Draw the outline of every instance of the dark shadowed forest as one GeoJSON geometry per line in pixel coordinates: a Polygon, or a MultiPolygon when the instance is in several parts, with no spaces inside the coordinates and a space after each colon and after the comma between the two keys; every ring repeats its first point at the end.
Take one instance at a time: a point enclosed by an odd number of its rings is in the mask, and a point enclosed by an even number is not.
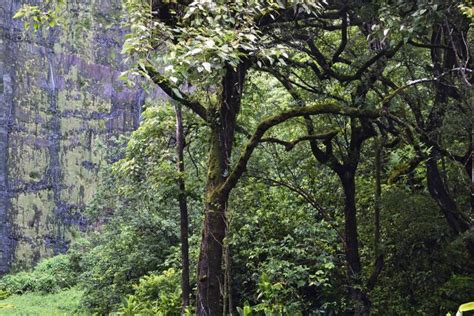
{"type": "Polygon", "coordinates": [[[472,161],[472,112],[474,105],[474,3],[470,0],[87,0],[0,1],[0,315],[361,315],[471,315],[474,310],[474,193],[472,161]]]}

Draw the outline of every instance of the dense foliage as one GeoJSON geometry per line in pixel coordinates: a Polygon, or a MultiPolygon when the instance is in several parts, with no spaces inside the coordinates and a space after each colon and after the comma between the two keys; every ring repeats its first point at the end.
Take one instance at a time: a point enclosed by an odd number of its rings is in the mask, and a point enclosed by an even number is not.
{"type": "Polygon", "coordinates": [[[74,260],[72,255],[59,255],[41,262],[32,271],[28,272],[24,271],[3,277],[0,283],[0,287],[4,296],[7,296],[11,294],[23,294],[29,292],[35,292],[50,293],[77,286],[79,273],[80,271],[73,261],[74,260]]]}
{"type": "MultiPolygon", "coordinates": [[[[52,292],[79,284],[84,291],[82,309],[102,313],[175,315],[181,313],[205,315],[231,314],[302,315],[443,315],[474,298],[474,249],[472,197],[468,184],[472,183],[471,123],[473,71],[472,62],[472,7],[459,1],[321,1],[126,1],[130,31],[123,48],[134,66],[122,76],[133,83],[140,76],[146,78],[146,86],[158,86],[170,97],[170,101],[145,106],[140,127],[130,136],[121,160],[107,166],[94,201],[89,206],[90,231],[65,255],[43,261],[34,270],[4,277],[0,285],[8,294],[35,291],[52,292]],[[182,249],[183,229],[191,247],[182,249]],[[189,276],[179,274],[183,266],[191,267],[189,276]],[[189,266],[182,253],[189,253],[189,266]],[[183,225],[183,213],[190,222],[183,225]]],[[[18,16],[34,16],[45,12],[27,6],[18,16]]],[[[56,20],[50,13],[46,21],[56,20]]]]}

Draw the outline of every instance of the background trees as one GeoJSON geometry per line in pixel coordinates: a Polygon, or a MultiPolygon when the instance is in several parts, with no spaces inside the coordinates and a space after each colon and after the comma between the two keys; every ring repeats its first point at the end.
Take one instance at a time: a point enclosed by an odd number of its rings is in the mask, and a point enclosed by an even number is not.
{"type": "MultiPolygon", "coordinates": [[[[122,310],[162,311],[165,304],[175,314],[175,299],[157,291],[151,294],[146,290],[153,283],[158,289],[170,287],[159,274],[174,275],[170,268],[180,269],[178,227],[178,203],[182,217],[185,196],[189,207],[191,263],[197,266],[196,276],[191,272],[195,313],[209,316],[235,312],[237,306],[250,310],[294,314],[323,313],[368,314],[443,313],[472,296],[472,215],[469,185],[472,161],[470,112],[472,73],[469,22],[456,2],[424,2],[332,1],[317,3],[310,1],[125,1],[131,32],[123,47],[135,67],[123,77],[143,76],[168,94],[172,104],[148,105],[140,127],[129,139],[124,159],[115,164],[112,176],[91,207],[91,217],[104,224],[101,236],[91,233],[88,254],[80,258],[86,307],[101,312],[119,309],[120,298],[132,292],[131,284],[147,273],[154,274],[141,280],[122,310]],[[174,133],[176,119],[171,107],[177,108],[178,134],[174,133]]],[[[188,290],[183,281],[183,307],[188,290]]]]}

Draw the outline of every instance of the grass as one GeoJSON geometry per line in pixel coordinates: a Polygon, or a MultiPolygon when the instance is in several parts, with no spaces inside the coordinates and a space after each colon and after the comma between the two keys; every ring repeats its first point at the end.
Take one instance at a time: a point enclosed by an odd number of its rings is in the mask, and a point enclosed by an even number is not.
{"type": "Polygon", "coordinates": [[[56,293],[50,294],[28,293],[21,295],[13,295],[5,299],[0,301],[0,315],[30,315],[37,316],[76,315],[85,315],[77,311],[82,294],[82,292],[78,289],[72,288],[56,293]]]}

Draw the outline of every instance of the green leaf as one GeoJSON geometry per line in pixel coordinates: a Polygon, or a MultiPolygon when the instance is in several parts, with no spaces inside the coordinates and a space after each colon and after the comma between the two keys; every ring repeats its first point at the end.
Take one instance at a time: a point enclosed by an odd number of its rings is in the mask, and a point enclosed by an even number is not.
{"type": "Polygon", "coordinates": [[[172,91],[180,98],[182,98],[183,97],[180,91],[178,91],[180,90],[176,88],[172,88],[172,91]]]}
{"type": "Polygon", "coordinates": [[[204,62],[202,65],[207,72],[211,72],[211,64],[207,62],[204,62]]]}
{"type": "Polygon", "coordinates": [[[121,72],[118,78],[118,80],[123,81],[127,81],[129,76],[129,71],[123,71],[125,72],[121,72]]]}
{"type": "Polygon", "coordinates": [[[196,48],[192,50],[189,52],[189,55],[196,55],[200,53],[201,51],[202,53],[202,49],[200,48],[196,48]]]}
{"type": "Polygon", "coordinates": [[[249,305],[245,305],[243,310],[244,314],[244,316],[251,315],[252,313],[252,309],[249,305]]]}
{"type": "Polygon", "coordinates": [[[23,18],[21,17],[25,16],[25,12],[24,10],[20,10],[18,11],[17,11],[15,15],[14,14],[13,19],[23,18]]]}
{"type": "Polygon", "coordinates": [[[470,311],[474,310],[474,302],[468,302],[470,303],[466,303],[461,305],[460,306],[458,310],[461,312],[470,311]]]}

